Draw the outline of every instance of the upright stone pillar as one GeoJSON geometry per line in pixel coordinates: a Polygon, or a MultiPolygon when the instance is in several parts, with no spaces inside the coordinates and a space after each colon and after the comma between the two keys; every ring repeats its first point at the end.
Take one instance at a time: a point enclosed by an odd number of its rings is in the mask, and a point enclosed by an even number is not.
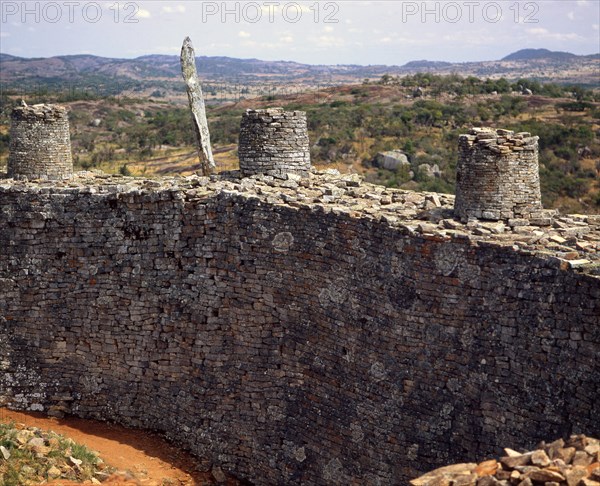
{"type": "Polygon", "coordinates": [[[203,95],[199,79],[198,79],[195,61],[195,52],[189,37],[186,37],[183,43],[180,56],[182,75],[186,84],[189,104],[192,116],[192,121],[196,137],[198,154],[200,163],[201,171],[204,176],[210,175],[214,170],[216,165],[213,157],[203,95]]]}
{"type": "Polygon", "coordinates": [[[73,170],[68,115],[66,109],[60,105],[42,104],[30,106],[19,106],[12,110],[11,117],[8,168],[8,177],[18,179],[39,179],[52,180],[65,179],[72,176],[73,170]]]}
{"type": "Polygon", "coordinates": [[[264,174],[276,176],[282,176],[291,173],[306,177],[310,171],[311,165],[306,113],[299,111],[286,112],[281,108],[269,108],[271,109],[248,110],[242,116],[238,151],[241,171],[244,176],[249,176],[255,174],[264,174]]]}
{"type": "Polygon", "coordinates": [[[456,184],[455,215],[464,220],[470,217],[491,220],[502,220],[512,218],[522,218],[529,219],[542,210],[540,187],[538,156],[538,137],[525,132],[515,133],[509,130],[485,128],[472,128],[468,134],[459,136],[456,184]]]}

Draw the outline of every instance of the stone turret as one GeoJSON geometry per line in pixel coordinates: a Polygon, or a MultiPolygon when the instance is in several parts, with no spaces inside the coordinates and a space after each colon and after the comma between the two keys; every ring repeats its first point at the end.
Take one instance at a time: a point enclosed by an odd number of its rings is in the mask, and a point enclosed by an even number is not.
{"type": "Polygon", "coordinates": [[[263,174],[279,176],[291,173],[306,177],[311,169],[306,113],[299,111],[286,112],[281,108],[269,108],[271,109],[249,110],[242,116],[239,143],[239,151],[240,168],[243,175],[263,174]]]}
{"type": "Polygon", "coordinates": [[[459,137],[458,149],[459,153],[456,180],[456,196],[454,209],[456,216],[464,220],[470,217],[492,220],[503,220],[511,218],[529,219],[538,216],[542,211],[538,158],[538,137],[526,132],[515,133],[509,130],[485,128],[473,128],[468,133],[459,137]]]}
{"type": "Polygon", "coordinates": [[[60,105],[39,104],[30,106],[25,105],[14,108],[11,114],[11,122],[8,167],[8,177],[18,179],[43,179],[52,180],[65,179],[71,177],[73,170],[68,117],[66,109],[60,105]]]}

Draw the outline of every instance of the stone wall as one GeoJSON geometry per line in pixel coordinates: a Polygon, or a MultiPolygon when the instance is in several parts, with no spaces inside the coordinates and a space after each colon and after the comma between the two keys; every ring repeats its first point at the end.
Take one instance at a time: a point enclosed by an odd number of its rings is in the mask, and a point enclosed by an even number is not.
{"type": "Polygon", "coordinates": [[[459,158],[457,167],[455,211],[457,215],[465,220],[471,217],[492,220],[506,220],[510,218],[543,218],[541,199],[538,157],[538,137],[533,137],[527,132],[516,133],[512,131],[500,129],[474,128],[468,134],[459,136],[459,158]]]}
{"type": "Polygon", "coordinates": [[[73,170],[68,115],[64,107],[57,105],[40,104],[31,106],[21,106],[14,109],[11,115],[10,143],[8,165],[8,173],[9,177],[17,178],[57,180],[71,177],[73,170]]]}
{"type": "Polygon", "coordinates": [[[363,184],[355,176],[321,175],[300,180],[179,178],[149,181],[103,176],[60,185],[0,182],[0,398],[12,407],[114,420],[127,425],[160,430],[198,455],[208,468],[211,463],[257,484],[400,484],[434,467],[499,452],[500,445],[531,446],[543,438],[583,432],[599,436],[600,277],[593,275],[600,255],[599,218],[565,219],[561,227],[544,230],[548,239],[565,235],[560,248],[571,245],[569,259],[547,241],[538,252],[539,229],[483,231],[451,219],[453,197],[394,190],[363,184]]]}
{"type": "Polygon", "coordinates": [[[249,110],[242,116],[239,140],[239,161],[242,174],[247,176],[255,174],[266,174],[276,176],[282,176],[289,173],[306,176],[310,170],[310,153],[306,114],[300,111],[286,112],[279,108],[269,108],[271,109],[249,110]]]}

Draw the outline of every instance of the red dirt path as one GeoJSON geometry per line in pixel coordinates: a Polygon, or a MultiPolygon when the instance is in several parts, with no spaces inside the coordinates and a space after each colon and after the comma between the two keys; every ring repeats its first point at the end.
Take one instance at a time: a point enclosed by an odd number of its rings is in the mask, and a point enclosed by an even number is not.
{"type": "MultiPolygon", "coordinates": [[[[203,473],[196,470],[198,459],[189,454],[178,449],[156,434],[144,431],[125,428],[114,424],[71,417],[56,419],[39,413],[14,411],[0,408],[0,421],[5,423],[13,421],[45,430],[50,430],[66,436],[98,453],[104,462],[120,471],[132,472],[136,479],[115,476],[101,484],[113,486],[160,486],[164,485],[177,486],[200,486],[217,484],[210,473],[203,473]]],[[[70,486],[77,483],[60,480],[49,483],[53,486],[70,486]]],[[[239,485],[237,481],[231,479],[226,482],[230,486],[239,485]]]]}

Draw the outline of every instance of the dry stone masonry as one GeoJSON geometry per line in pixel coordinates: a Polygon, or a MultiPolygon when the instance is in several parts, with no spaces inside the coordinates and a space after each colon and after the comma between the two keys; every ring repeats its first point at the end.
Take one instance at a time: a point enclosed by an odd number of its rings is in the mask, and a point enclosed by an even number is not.
{"type": "Polygon", "coordinates": [[[59,105],[40,104],[36,105],[16,107],[11,113],[10,150],[8,162],[8,175],[16,179],[22,178],[55,180],[69,178],[73,172],[73,166],[70,140],[68,114],[65,108],[59,105]]]}
{"type": "Polygon", "coordinates": [[[567,441],[560,439],[550,443],[541,442],[535,450],[521,453],[511,449],[504,449],[505,455],[498,460],[492,459],[478,463],[466,463],[443,467],[411,481],[410,486],[563,486],[600,486],[600,441],[583,435],[571,435],[567,441]]]}
{"type": "Polygon", "coordinates": [[[283,176],[290,173],[306,177],[311,167],[309,141],[308,135],[306,113],[300,111],[286,112],[279,108],[248,110],[242,116],[239,140],[239,158],[240,168],[243,175],[263,174],[275,176],[283,176]]]}
{"type": "Polygon", "coordinates": [[[542,210],[539,175],[538,152],[538,137],[525,132],[515,133],[511,130],[484,128],[472,128],[468,134],[459,136],[459,155],[456,180],[456,198],[455,213],[465,221],[470,217],[489,220],[526,219],[532,218],[543,219],[548,215],[542,210]]]}
{"type": "Polygon", "coordinates": [[[502,446],[516,443],[530,450],[542,439],[580,433],[600,437],[598,386],[600,382],[600,216],[558,216],[550,226],[469,220],[465,225],[453,217],[454,196],[398,190],[366,184],[358,176],[327,172],[282,178],[260,175],[240,179],[239,173],[148,180],[81,172],[67,182],[0,182],[0,402],[17,408],[111,420],[127,425],[158,430],[197,455],[201,466],[225,471],[256,484],[403,484],[434,468],[479,457],[500,455],[502,446]]]}

